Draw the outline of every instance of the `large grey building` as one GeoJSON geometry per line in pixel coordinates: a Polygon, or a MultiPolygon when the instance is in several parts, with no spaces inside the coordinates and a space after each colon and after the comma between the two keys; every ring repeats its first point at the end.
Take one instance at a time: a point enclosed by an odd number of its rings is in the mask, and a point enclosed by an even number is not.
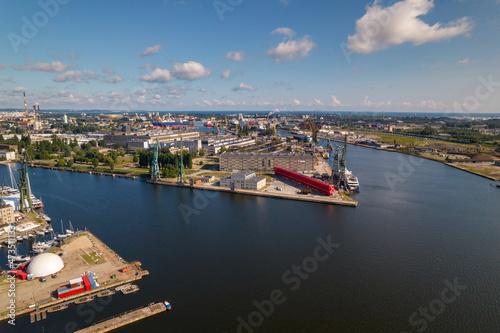
{"type": "Polygon", "coordinates": [[[220,180],[220,187],[231,187],[231,184],[234,184],[234,188],[237,188],[253,190],[258,190],[266,185],[266,179],[263,177],[259,177],[255,175],[255,173],[249,170],[245,170],[231,175],[220,180]]]}
{"type": "Polygon", "coordinates": [[[298,172],[314,172],[314,155],[311,153],[286,153],[282,152],[278,153],[266,153],[244,152],[226,152],[220,155],[220,171],[246,170],[273,171],[275,166],[279,166],[286,169],[298,172]]]}

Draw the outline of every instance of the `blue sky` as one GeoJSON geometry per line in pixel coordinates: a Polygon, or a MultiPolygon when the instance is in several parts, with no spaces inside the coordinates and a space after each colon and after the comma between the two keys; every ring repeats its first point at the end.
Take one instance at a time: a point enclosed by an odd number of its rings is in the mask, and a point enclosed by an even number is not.
{"type": "Polygon", "coordinates": [[[41,1],[3,2],[0,17],[0,108],[23,108],[22,92],[26,91],[29,105],[39,102],[41,109],[173,110],[282,110],[450,112],[500,112],[500,0],[446,0],[435,2],[428,0],[377,1],[277,0],[209,0],[108,1],[42,0],[41,1]]]}

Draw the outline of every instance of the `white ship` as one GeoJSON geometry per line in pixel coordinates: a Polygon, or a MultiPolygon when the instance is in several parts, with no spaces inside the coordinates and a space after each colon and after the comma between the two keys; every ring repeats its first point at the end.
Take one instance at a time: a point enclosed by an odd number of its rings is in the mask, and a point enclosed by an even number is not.
{"type": "Polygon", "coordinates": [[[359,193],[360,188],[359,181],[357,177],[350,171],[346,169],[345,172],[345,176],[347,183],[348,189],[351,191],[358,191],[359,193]]]}

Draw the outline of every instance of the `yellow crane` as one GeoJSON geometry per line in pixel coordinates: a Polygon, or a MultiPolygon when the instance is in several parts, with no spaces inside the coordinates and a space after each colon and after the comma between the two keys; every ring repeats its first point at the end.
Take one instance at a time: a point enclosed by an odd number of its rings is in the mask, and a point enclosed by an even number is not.
{"type": "Polygon", "coordinates": [[[312,134],[312,138],[314,143],[317,144],[318,142],[318,130],[317,126],[313,123],[312,119],[309,117],[308,119],[307,117],[306,123],[308,124],[312,134]]]}

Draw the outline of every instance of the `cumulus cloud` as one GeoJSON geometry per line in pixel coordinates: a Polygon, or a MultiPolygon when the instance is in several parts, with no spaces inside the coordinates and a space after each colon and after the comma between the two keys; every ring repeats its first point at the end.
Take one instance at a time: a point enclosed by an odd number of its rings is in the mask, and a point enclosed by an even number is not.
{"type": "Polygon", "coordinates": [[[376,51],[387,49],[392,46],[410,42],[416,46],[430,42],[436,42],[444,39],[448,39],[466,33],[472,29],[473,23],[471,19],[466,17],[453,21],[443,26],[438,22],[431,26],[420,19],[420,16],[425,15],[434,7],[433,0],[402,0],[389,7],[382,7],[376,0],[371,6],[367,5],[365,15],[356,21],[356,32],[353,36],[348,36],[348,47],[352,52],[367,54],[376,51]]]}
{"type": "Polygon", "coordinates": [[[50,72],[61,72],[67,70],[70,66],[66,65],[59,61],[55,61],[51,63],[38,63],[31,65],[20,66],[20,64],[13,64],[13,68],[17,70],[32,70],[50,72]]]}
{"type": "Polygon", "coordinates": [[[299,105],[301,104],[300,100],[296,99],[294,99],[293,103],[298,106],[299,105]]]}
{"type": "Polygon", "coordinates": [[[152,73],[141,76],[140,79],[141,81],[150,82],[159,82],[159,83],[172,81],[174,78],[169,70],[165,69],[156,68],[152,73]]]}
{"type": "Polygon", "coordinates": [[[186,80],[191,81],[205,77],[209,76],[211,74],[211,70],[206,68],[200,63],[194,61],[190,61],[182,64],[178,63],[174,65],[171,72],[174,77],[181,80],[186,80]]]}
{"type": "Polygon", "coordinates": [[[242,51],[229,51],[225,57],[226,59],[238,62],[241,62],[245,60],[245,53],[242,51]]]}
{"type": "Polygon", "coordinates": [[[84,82],[82,81],[94,80],[98,79],[99,76],[92,71],[68,71],[64,73],[56,76],[54,80],[56,82],[62,82],[73,81],[79,83],[84,82]]]}
{"type": "Polygon", "coordinates": [[[161,44],[157,44],[157,45],[151,47],[147,47],[140,55],[142,57],[157,53],[162,49],[161,44]]]}
{"type": "Polygon", "coordinates": [[[114,72],[109,66],[107,67],[106,67],[102,69],[103,73],[108,74],[114,74],[114,72]]]}
{"type": "Polygon", "coordinates": [[[461,64],[469,64],[473,62],[470,58],[465,58],[467,59],[459,60],[458,63],[461,64]]]}
{"type": "Polygon", "coordinates": [[[342,106],[343,104],[339,101],[335,95],[333,95],[331,96],[332,100],[332,106],[342,106]]]}
{"type": "Polygon", "coordinates": [[[105,81],[108,83],[112,83],[112,84],[121,82],[122,80],[123,82],[123,78],[120,76],[118,75],[114,77],[108,77],[105,81]]]}
{"type": "Polygon", "coordinates": [[[252,86],[248,84],[242,83],[239,84],[232,88],[232,91],[239,91],[243,90],[252,91],[258,90],[252,86]]]}
{"type": "Polygon", "coordinates": [[[204,88],[200,88],[199,91],[199,92],[206,93],[208,92],[208,90],[204,88]]]}
{"type": "Polygon", "coordinates": [[[229,69],[227,70],[223,72],[222,72],[220,77],[223,79],[229,79],[231,74],[231,70],[229,69]]]}
{"type": "Polygon", "coordinates": [[[322,106],[326,105],[322,102],[322,101],[318,99],[314,99],[315,104],[322,106]]]}
{"type": "Polygon", "coordinates": [[[12,89],[13,94],[14,93],[23,92],[27,91],[27,89],[23,87],[16,87],[12,89]]]}
{"type": "Polygon", "coordinates": [[[295,40],[283,41],[279,45],[268,50],[265,54],[266,57],[274,58],[276,63],[280,63],[287,62],[295,60],[299,60],[308,56],[311,50],[317,46],[308,35],[299,40],[295,40]]]}
{"type": "Polygon", "coordinates": [[[280,27],[271,32],[271,34],[281,34],[285,35],[290,38],[293,38],[295,35],[296,34],[295,31],[289,28],[285,27],[280,27]]]}

